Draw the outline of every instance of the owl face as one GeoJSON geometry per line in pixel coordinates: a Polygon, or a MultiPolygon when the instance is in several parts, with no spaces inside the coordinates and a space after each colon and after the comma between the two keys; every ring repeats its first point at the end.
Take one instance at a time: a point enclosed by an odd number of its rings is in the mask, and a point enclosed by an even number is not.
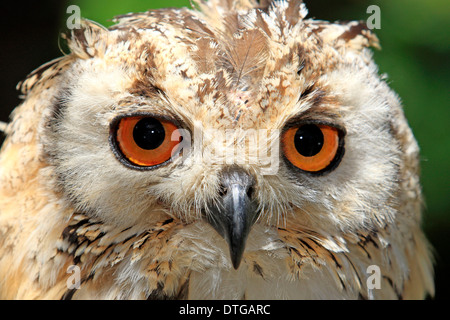
{"type": "Polygon", "coordinates": [[[59,74],[59,87],[42,124],[44,154],[52,169],[53,180],[69,206],[114,225],[148,228],[170,215],[186,224],[202,224],[202,228],[213,228],[225,239],[229,246],[234,266],[238,266],[248,236],[256,225],[268,227],[296,224],[324,232],[366,229],[387,223],[396,214],[395,199],[402,143],[396,135],[398,129],[392,122],[393,116],[401,113],[397,98],[380,79],[366,47],[376,41],[370,32],[357,23],[334,24],[304,19],[307,10],[297,1],[272,3],[269,9],[249,8],[221,14],[202,4],[202,11],[183,9],[168,9],[119,17],[117,25],[107,29],[86,21],[79,30],[74,30],[68,39],[72,54],[67,58],[68,64],[59,74]]]}

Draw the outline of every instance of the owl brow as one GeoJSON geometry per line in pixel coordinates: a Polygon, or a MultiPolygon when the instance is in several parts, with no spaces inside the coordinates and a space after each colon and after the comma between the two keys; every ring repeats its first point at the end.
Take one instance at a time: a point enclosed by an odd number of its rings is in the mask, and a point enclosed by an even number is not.
{"type": "Polygon", "coordinates": [[[342,116],[338,113],[328,109],[329,108],[322,107],[318,108],[310,108],[291,117],[285,124],[285,128],[296,126],[299,124],[306,124],[304,123],[313,124],[318,124],[327,125],[335,127],[340,130],[345,134],[346,130],[343,122],[342,121],[342,116]]]}

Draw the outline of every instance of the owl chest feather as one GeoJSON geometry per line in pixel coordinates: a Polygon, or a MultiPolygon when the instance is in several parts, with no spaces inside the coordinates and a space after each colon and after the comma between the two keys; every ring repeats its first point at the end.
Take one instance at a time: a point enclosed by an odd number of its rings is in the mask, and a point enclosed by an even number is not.
{"type": "Polygon", "coordinates": [[[82,273],[80,288],[66,290],[62,297],[66,299],[102,298],[151,299],[171,298],[194,299],[347,299],[370,298],[362,276],[368,262],[367,255],[355,255],[347,250],[337,239],[321,239],[315,234],[305,231],[271,228],[256,224],[250,236],[242,264],[237,270],[232,267],[226,242],[206,223],[183,225],[171,218],[160,222],[154,229],[143,232],[137,232],[132,228],[106,232],[107,228],[103,224],[94,222],[83,215],[75,215],[63,232],[58,251],[80,268],[82,273]]]}

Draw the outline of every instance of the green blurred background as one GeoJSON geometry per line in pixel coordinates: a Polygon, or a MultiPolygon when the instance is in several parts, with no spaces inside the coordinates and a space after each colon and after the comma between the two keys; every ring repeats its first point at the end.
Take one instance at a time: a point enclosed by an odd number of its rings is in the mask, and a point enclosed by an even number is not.
{"type": "MultiPolygon", "coordinates": [[[[375,52],[375,58],[381,73],[386,73],[392,88],[399,94],[403,101],[405,112],[421,148],[422,182],[427,205],[424,215],[424,226],[426,233],[436,250],[436,299],[448,299],[450,294],[445,288],[450,284],[449,269],[450,193],[450,105],[450,0],[304,0],[309,10],[309,17],[325,20],[365,20],[371,15],[365,12],[370,5],[378,5],[381,10],[381,29],[375,30],[383,49],[375,52]]],[[[71,1],[48,0],[26,3],[15,1],[1,1],[2,16],[1,22],[2,37],[0,55],[0,86],[2,101],[0,108],[0,120],[7,121],[10,111],[20,103],[19,94],[15,89],[16,84],[35,68],[43,63],[61,55],[61,44],[60,33],[65,30],[65,23],[69,16],[66,10],[71,3],[79,6],[83,17],[96,21],[106,26],[113,24],[111,19],[116,15],[132,12],[145,11],[152,8],[190,6],[189,0],[85,0],[71,1]]]]}

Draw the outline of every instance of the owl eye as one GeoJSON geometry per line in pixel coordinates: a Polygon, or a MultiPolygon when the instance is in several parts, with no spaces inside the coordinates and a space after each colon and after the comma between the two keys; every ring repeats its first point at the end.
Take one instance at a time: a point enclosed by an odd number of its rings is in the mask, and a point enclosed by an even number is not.
{"type": "Polygon", "coordinates": [[[182,138],[180,134],[173,135],[179,128],[172,122],[152,117],[144,116],[124,117],[119,121],[116,136],[116,141],[119,148],[124,157],[130,162],[135,165],[145,167],[155,166],[170,160],[182,138]],[[173,136],[180,137],[174,141],[172,139],[173,136]]]}
{"type": "Polygon", "coordinates": [[[339,157],[338,153],[340,145],[339,130],[333,127],[325,125],[307,124],[290,128],[284,132],[282,139],[284,153],[287,159],[296,167],[302,170],[310,172],[320,172],[330,167],[339,157]]]}

